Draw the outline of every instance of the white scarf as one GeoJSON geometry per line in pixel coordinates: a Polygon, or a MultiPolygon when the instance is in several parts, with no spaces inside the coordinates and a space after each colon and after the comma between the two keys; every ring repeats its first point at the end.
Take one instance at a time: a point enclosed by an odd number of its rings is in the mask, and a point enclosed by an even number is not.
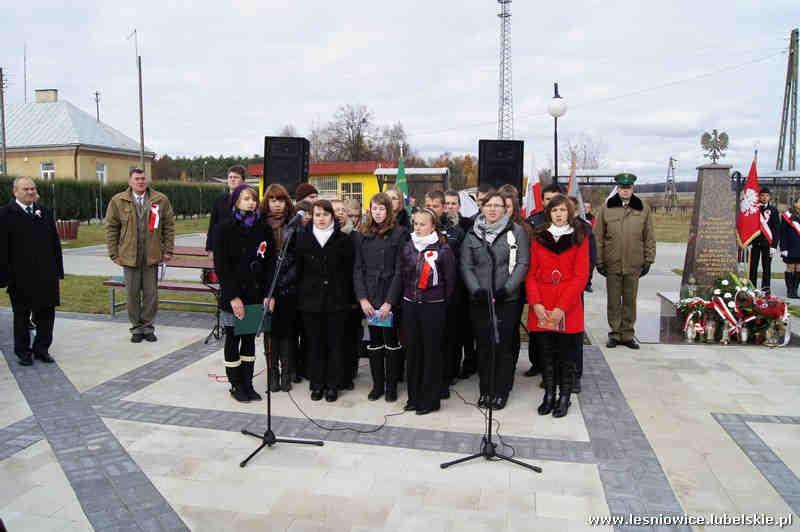
{"type": "Polygon", "coordinates": [[[439,234],[435,231],[430,234],[426,236],[420,237],[413,233],[411,235],[412,242],[416,250],[419,252],[423,250],[430,245],[431,245],[439,241],[439,234]]]}
{"type": "Polygon", "coordinates": [[[321,247],[324,247],[332,235],[334,231],[334,225],[333,223],[326,229],[319,229],[315,226],[312,227],[312,232],[321,247]]]}
{"type": "Polygon", "coordinates": [[[568,224],[564,226],[557,226],[551,223],[547,230],[551,233],[557,243],[561,236],[571,234],[575,231],[572,226],[568,224]]]}

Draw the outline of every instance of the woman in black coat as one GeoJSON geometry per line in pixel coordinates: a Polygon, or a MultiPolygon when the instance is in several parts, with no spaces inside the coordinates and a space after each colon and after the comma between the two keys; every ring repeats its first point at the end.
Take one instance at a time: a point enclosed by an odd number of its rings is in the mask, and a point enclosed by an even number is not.
{"type": "Polygon", "coordinates": [[[278,277],[278,281],[274,292],[275,308],[272,317],[270,334],[264,337],[270,386],[270,391],[290,391],[292,387],[292,380],[296,365],[296,360],[298,349],[297,304],[296,270],[294,253],[297,225],[289,226],[295,212],[287,190],[282,185],[274,183],[269,185],[265,191],[261,211],[265,221],[273,230],[277,256],[288,238],[289,244],[278,277]]]}
{"type": "Polygon", "coordinates": [[[214,265],[220,281],[220,297],[221,321],[225,328],[225,346],[224,350],[226,373],[231,384],[230,394],[238,401],[243,402],[262,399],[254,389],[252,383],[255,360],[255,334],[235,335],[235,322],[244,318],[246,305],[260,304],[274,306],[273,302],[265,300],[273,273],[276,249],[272,230],[260,216],[258,210],[258,193],[252,188],[244,184],[236,188],[231,195],[232,214],[229,219],[218,225],[212,242],[214,265]]]}
{"type": "Polygon", "coordinates": [[[324,396],[327,402],[337,401],[339,386],[342,382],[346,364],[343,358],[342,337],[353,294],[353,271],[354,251],[352,239],[341,232],[335,222],[332,204],[326,200],[317,200],[312,207],[312,223],[299,232],[295,250],[298,288],[298,308],[302,314],[309,345],[308,375],[310,380],[311,400],[318,401],[324,396]]]}
{"type": "Polygon", "coordinates": [[[785,280],[788,298],[798,298],[797,290],[800,283],[800,197],[794,201],[793,207],[781,214],[780,245],[781,255],[782,259],[786,265],[785,280]]]}
{"type": "Polygon", "coordinates": [[[399,378],[401,358],[399,353],[402,348],[399,341],[397,322],[394,309],[398,306],[400,291],[400,278],[395,269],[398,254],[406,240],[405,230],[397,227],[392,210],[390,197],[383,192],[372,197],[366,223],[354,234],[355,260],[353,279],[355,294],[366,319],[378,317],[381,321],[392,315],[392,322],[390,327],[369,326],[370,340],[368,347],[373,386],[367,397],[373,402],[385,394],[388,403],[397,400],[397,383],[399,378]]]}

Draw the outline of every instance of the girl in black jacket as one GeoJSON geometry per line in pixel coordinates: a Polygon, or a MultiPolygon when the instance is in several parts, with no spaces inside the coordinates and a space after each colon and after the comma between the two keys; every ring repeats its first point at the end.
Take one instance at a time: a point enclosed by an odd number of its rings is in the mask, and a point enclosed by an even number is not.
{"type": "Polygon", "coordinates": [[[302,314],[309,345],[308,375],[310,380],[311,400],[320,400],[324,394],[327,402],[337,401],[339,384],[343,381],[344,362],[342,347],[342,335],[353,295],[352,287],[354,251],[352,239],[340,231],[334,219],[334,210],[329,200],[317,200],[313,206],[312,223],[299,232],[295,250],[298,286],[298,308],[302,314]]]}
{"type": "Polygon", "coordinates": [[[800,285],[800,198],[797,198],[790,209],[781,214],[780,241],[780,251],[782,259],[786,264],[785,281],[787,292],[787,297],[795,299],[798,298],[798,285],[800,285]]]}
{"type": "Polygon", "coordinates": [[[392,323],[390,327],[369,326],[370,340],[368,347],[373,387],[367,398],[373,402],[385,394],[388,402],[397,400],[397,384],[400,372],[400,346],[395,310],[400,296],[400,279],[395,269],[397,257],[406,239],[403,229],[397,227],[392,210],[390,197],[383,192],[372,196],[366,222],[354,235],[355,261],[353,280],[356,297],[366,318],[378,317],[382,321],[392,314],[392,323]]]}
{"type": "Polygon", "coordinates": [[[276,257],[287,239],[290,243],[282,264],[274,294],[275,308],[272,317],[270,334],[264,336],[267,365],[269,373],[270,391],[290,391],[292,387],[292,379],[295,366],[299,331],[296,325],[297,308],[296,270],[294,256],[295,233],[296,227],[288,225],[295,213],[288,192],[282,185],[274,183],[268,186],[264,194],[264,199],[261,210],[265,222],[271,227],[275,240],[276,257]]]}
{"type": "Polygon", "coordinates": [[[231,384],[230,394],[238,401],[245,402],[262,398],[253,388],[252,381],[255,360],[255,334],[235,336],[235,320],[244,318],[246,305],[255,304],[274,305],[265,299],[274,269],[275,248],[273,232],[260,216],[258,210],[258,193],[252,188],[242,183],[231,195],[232,214],[229,219],[218,225],[213,240],[213,251],[214,265],[220,281],[220,297],[221,321],[225,328],[225,345],[224,352],[226,373],[231,384]]]}

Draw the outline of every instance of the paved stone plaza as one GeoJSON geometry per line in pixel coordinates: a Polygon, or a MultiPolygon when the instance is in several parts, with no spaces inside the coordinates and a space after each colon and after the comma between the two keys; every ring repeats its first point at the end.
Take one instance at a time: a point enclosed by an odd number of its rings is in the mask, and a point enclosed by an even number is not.
{"type": "MultiPolygon", "coordinates": [[[[207,314],[160,313],[157,344],[130,344],[125,318],[59,313],[52,352],[57,365],[18,366],[12,349],[10,311],[0,311],[0,513],[9,531],[30,530],[427,530],[612,530],[588,525],[587,517],[614,514],[665,514],[701,516],[747,513],[794,517],[788,530],[800,530],[800,354],[797,349],[643,344],[641,351],[605,348],[605,296],[602,278],[595,274],[595,293],[586,295],[588,334],[593,345],[586,347],[583,390],[564,419],[537,416],[535,409],[541,398],[538,378],[524,378],[528,352],[524,345],[509,406],[496,415],[505,452],[544,468],[540,475],[509,463],[476,461],[441,470],[440,463],[478,450],[485,418],[470,402],[477,400],[477,378],[459,382],[440,412],[421,417],[402,412],[404,388],[398,403],[368,402],[369,370],[363,358],[355,391],[343,393],[335,404],[310,402],[307,382],[273,396],[273,425],[278,436],[323,439],[325,447],[280,444],[261,453],[243,470],[238,464],[259,442],[240,434],[241,428],[264,431],[266,402],[240,405],[229,397],[226,384],[212,380],[208,374],[224,374],[220,344],[203,344],[213,318],[207,314]],[[363,432],[323,430],[306,420],[300,409],[326,427],[354,426],[363,432]],[[387,427],[369,433],[387,419],[387,427]]],[[[669,269],[682,267],[682,245],[659,245],[657,264],[640,285],[639,312],[642,319],[658,311],[657,290],[676,290],[680,279],[669,269]]],[[[82,263],[98,274],[113,274],[94,252],[75,250],[65,254],[67,272],[80,273],[82,263]]],[[[664,530],[668,527],[615,527],[619,530],[664,530]]],[[[257,390],[265,389],[265,375],[259,375],[257,390]]],[[[722,530],[711,526],[694,530],[722,530]]]]}

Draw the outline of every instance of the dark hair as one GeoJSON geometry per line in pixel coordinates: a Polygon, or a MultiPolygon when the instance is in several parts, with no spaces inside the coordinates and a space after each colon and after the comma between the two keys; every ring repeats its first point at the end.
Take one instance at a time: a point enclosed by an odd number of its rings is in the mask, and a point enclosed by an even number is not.
{"type": "Polygon", "coordinates": [[[483,198],[483,204],[482,202],[481,207],[486,204],[489,200],[493,198],[498,197],[500,198],[505,208],[505,199],[502,194],[498,191],[493,189],[493,190],[485,194],[487,195],[483,198]]]}
{"type": "Polygon", "coordinates": [[[428,208],[424,207],[419,207],[412,213],[412,217],[417,214],[425,214],[429,216],[434,227],[435,232],[437,225],[437,219],[436,215],[434,211],[428,208]]]}
{"type": "Polygon", "coordinates": [[[575,240],[579,245],[582,242],[586,234],[586,224],[578,218],[575,208],[573,204],[568,197],[562,194],[558,194],[551,199],[544,210],[544,215],[545,221],[536,227],[535,231],[537,235],[546,232],[548,228],[552,225],[551,213],[554,208],[560,205],[565,205],[568,211],[568,224],[573,228],[575,240]]]}
{"type": "Polygon", "coordinates": [[[235,173],[239,175],[243,180],[245,180],[247,176],[247,172],[244,166],[240,165],[234,165],[230,167],[229,167],[227,171],[228,175],[230,173],[235,173]]]}
{"type": "Polygon", "coordinates": [[[485,183],[481,184],[477,187],[477,193],[484,194],[485,194],[496,191],[495,186],[494,188],[491,184],[485,183]]]}
{"type": "Polygon", "coordinates": [[[363,235],[374,234],[378,236],[383,236],[393,229],[396,225],[396,221],[392,206],[392,201],[388,194],[381,192],[372,196],[369,203],[370,207],[367,212],[366,221],[362,222],[358,229],[363,235]],[[373,203],[384,206],[387,212],[387,216],[383,223],[379,224],[372,219],[371,208],[373,203]]]}
{"type": "Polygon", "coordinates": [[[425,193],[425,199],[429,199],[432,201],[439,200],[443,205],[445,201],[445,194],[440,190],[430,190],[425,193]]]}
{"type": "Polygon", "coordinates": [[[504,185],[498,192],[501,197],[505,200],[511,200],[512,204],[512,210],[511,221],[522,227],[528,234],[529,239],[534,236],[531,226],[523,218],[521,212],[521,208],[519,200],[519,196],[516,188],[511,185],[504,185]]]}
{"type": "Polygon", "coordinates": [[[541,197],[543,200],[545,193],[550,192],[554,192],[557,194],[564,194],[563,190],[559,185],[555,183],[552,183],[542,188],[541,193],[541,197]]]}
{"type": "Polygon", "coordinates": [[[447,197],[455,197],[459,200],[458,201],[460,205],[460,196],[458,191],[451,189],[444,192],[444,196],[447,197]]]}
{"type": "Polygon", "coordinates": [[[294,215],[294,206],[286,188],[282,184],[274,183],[268,186],[265,190],[261,205],[262,214],[270,214],[269,201],[270,199],[283,200],[285,205],[284,212],[284,219],[286,220],[290,218],[294,215]]]}
{"type": "Polygon", "coordinates": [[[134,167],[129,170],[129,177],[132,177],[133,174],[145,174],[146,172],[142,169],[138,167],[134,167]]]}
{"type": "Polygon", "coordinates": [[[498,191],[502,194],[513,194],[518,196],[519,192],[517,188],[510,184],[505,184],[499,188],[498,191]]]}
{"type": "Polygon", "coordinates": [[[313,214],[313,209],[318,208],[322,209],[327,212],[335,219],[335,215],[334,210],[332,204],[329,200],[323,199],[318,199],[313,203],[312,208],[312,216],[313,214]]]}
{"type": "Polygon", "coordinates": [[[769,188],[764,186],[763,185],[760,189],[759,193],[762,194],[766,193],[767,194],[771,194],[771,192],[769,188]]]}

